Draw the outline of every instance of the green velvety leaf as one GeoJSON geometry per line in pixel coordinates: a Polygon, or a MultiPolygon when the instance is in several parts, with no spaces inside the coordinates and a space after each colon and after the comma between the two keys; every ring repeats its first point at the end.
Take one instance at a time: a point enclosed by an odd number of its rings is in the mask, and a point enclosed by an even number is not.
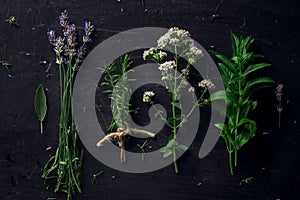
{"type": "Polygon", "coordinates": [[[163,158],[166,158],[170,156],[171,154],[172,156],[172,150],[171,149],[167,149],[163,154],[163,158]]]}
{"type": "Polygon", "coordinates": [[[172,138],[171,141],[170,139],[165,147],[168,149],[174,148],[173,147],[175,144],[174,140],[172,138]]]}
{"type": "Polygon", "coordinates": [[[34,104],[35,110],[41,124],[41,133],[43,132],[42,125],[42,123],[46,115],[47,111],[47,107],[46,96],[42,85],[40,84],[37,89],[36,91],[34,104]]]}
{"type": "Polygon", "coordinates": [[[159,150],[161,153],[165,153],[168,149],[167,147],[164,147],[159,150]]]}
{"type": "Polygon", "coordinates": [[[35,100],[34,104],[36,113],[40,121],[43,121],[46,115],[47,111],[46,96],[42,85],[40,84],[37,89],[36,91],[35,100]]]}
{"type": "Polygon", "coordinates": [[[180,146],[179,144],[177,148],[181,151],[183,152],[187,150],[189,148],[187,146],[180,144],[180,146]]]}

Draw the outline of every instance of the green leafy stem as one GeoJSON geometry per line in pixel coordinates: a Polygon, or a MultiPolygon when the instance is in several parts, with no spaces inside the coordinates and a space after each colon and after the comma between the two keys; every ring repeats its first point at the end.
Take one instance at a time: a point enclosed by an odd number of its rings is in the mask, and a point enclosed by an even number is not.
{"type": "Polygon", "coordinates": [[[263,56],[250,51],[249,48],[254,41],[251,37],[241,38],[243,37],[238,38],[235,34],[232,33],[232,46],[233,54],[231,58],[229,58],[219,53],[211,51],[221,62],[218,64],[220,72],[221,73],[226,90],[222,97],[220,92],[218,98],[222,98],[226,100],[227,107],[226,112],[226,123],[222,124],[216,124],[217,127],[222,130],[221,136],[224,140],[229,154],[229,164],[231,173],[233,176],[233,165],[236,167],[238,163],[238,152],[249,140],[255,136],[256,128],[256,122],[248,118],[248,113],[256,108],[257,104],[257,101],[251,99],[255,91],[268,86],[267,84],[273,82],[272,78],[266,77],[253,78],[254,72],[271,65],[267,63],[255,63],[255,60],[263,56]],[[250,79],[250,75],[252,75],[250,79]]]}

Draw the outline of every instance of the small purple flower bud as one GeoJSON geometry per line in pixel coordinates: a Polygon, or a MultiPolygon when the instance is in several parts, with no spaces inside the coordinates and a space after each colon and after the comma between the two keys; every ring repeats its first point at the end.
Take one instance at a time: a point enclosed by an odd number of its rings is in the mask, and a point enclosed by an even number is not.
{"type": "Polygon", "coordinates": [[[47,31],[48,38],[50,42],[51,45],[55,45],[56,37],[55,39],[56,35],[55,37],[55,31],[51,30],[48,32],[47,31]]]}
{"type": "Polygon", "coordinates": [[[84,26],[85,34],[86,36],[90,36],[93,30],[94,30],[94,26],[90,23],[92,22],[86,21],[85,22],[85,28],[84,26]]]}
{"type": "Polygon", "coordinates": [[[60,25],[63,27],[67,27],[65,26],[69,24],[69,20],[67,11],[65,10],[64,10],[59,17],[60,23],[60,25]]]}
{"type": "Polygon", "coordinates": [[[82,39],[84,44],[85,43],[86,43],[91,41],[90,37],[89,37],[85,35],[84,35],[82,39]]]}
{"type": "Polygon", "coordinates": [[[83,45],[82,47],[81,45],[77,51],[77,59],[80,63],[82,61],[86,52],[86,47],[83,45]]]}
{"type": "Polygon", "coordinates": [[[281,101],[281,98],[283,94],[283,86],[284,88],[283,84],[278,84],[278,86],[276,88],[275,93],[278,101],[281,101]]]}
{"type": "Polygon", "coordinates": [[[55,46],[59,48],[62,48],[63,47],[65,38],[62,38],[60,35],[57,39],[56,37],[55,44],[55,46]]]}

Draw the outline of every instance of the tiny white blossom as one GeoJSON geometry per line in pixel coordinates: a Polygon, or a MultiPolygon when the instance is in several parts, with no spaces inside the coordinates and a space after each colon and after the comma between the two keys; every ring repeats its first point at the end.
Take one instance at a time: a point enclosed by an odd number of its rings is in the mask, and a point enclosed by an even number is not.
{"type": "Polygon", "coordinates": [[[158,69],[161,71],[167,71],[171,69],[174,69],[176,65],[175,61],[167,61],[161,64],[160,65],[158,69]]]}
{"type": "Polygon", "coordinates": [[[159,51],[159,52],[153,55],[153,58],[156,60],[160,61],[164,59],[167,55],[167,53],[162,51],[159,51]]]}
{"type": "Polygon", "coordinates": [[[182,69],[181,72],[183,75],[183,76],[187,77],[189,74],[189,69],[182,69]]]}
{"type": "Polygon", "coordinates": [[[57,58],[56,59],[56,64],[60,65],[61,64],[63,63],[63,58],[61,57],[57,58]]]}
{"type": "Polygon", "coordinates": [[[156,94],[152,91],[145,91],[143,95],[143,102],[151,102],[151,98],[156,94]]]}
{"type": "Polygon", "coordinates": [[[144,51],[143,55],[143,59],[145,60],[148,58],[146,57],[153,56],[155,52],[155,48],[151,47],[153,48],[151,48],[148,50],[144,51]]]}
{"type": "Polygon", "coordinates": [[[195,88],[193,87],[191,87],[188,89],[189,93],[194,93],[195,92],[195,88]]]}
{"type": "Polygon", "coordinates": [[[199,87],[211,89],[212,88],[214,88],[214,84],[212,83],[210,79],[205,79],[200,82],[198,84],[199,87]]]}
{"type": "Polygon", "coordinates": [[[185,87],[188,85],[188,82],[184,79],[182,79],[181,84],[184,88],[185,87]]]}
{"type": "Polygon", "coordinates": [[[170,44],[175,46],[179,46],[178,45],[180,41],[178,38],[171,38],[170,40],[170,44]]]}

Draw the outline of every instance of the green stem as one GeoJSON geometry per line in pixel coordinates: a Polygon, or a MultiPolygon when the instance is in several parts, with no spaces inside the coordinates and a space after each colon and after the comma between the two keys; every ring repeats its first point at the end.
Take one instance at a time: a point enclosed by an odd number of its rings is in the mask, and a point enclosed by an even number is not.
{"type": "Polygon", "coordinates": [[[234,155],[234,166],[237,167],[238,159],[238,152],[235,148],[234,155]]]}
{"type": "Polygon", "coordinates": [[[40,121],[40,126],[41,134],[43,134],[43,123],[44,122],[40,121]]]}
{"type": "Polygon", "coordinates": [[[173,147],[173,160],[175,173],[178,174],[179,172],[177,163],[176,158],[176,149],[177,148],[173,147]]]}
{"type": "Polygon", "coordinates": [[[231,175],[234,175],[233,171],[232,160],[232,152],[229,152],[229,163],[230,171],[231,175]]]}
{"type": "Polygon", "coordinates": [[[278,115],[278,127],[281,128],[281,112],[279,112],[278,115]]]}
{"type": "MultiPolygon", "coordinates": [[[[238,89],[239,97],[238,95],[237,110],[235,125],[235,129],[234,138],[235,145],[236,145],[237,143],[238,127],[239,122],[240,108],[240,104],[242,97],[242,85],[241,81],[242,77],[242,71],[241,73],[242,67],[240,63],[238,63],[239,71],[238,89]]],[[[235,146],[234,147],[234,166],[237,167],[238,161],[237,163],[238,157],[238,151],[237,147],[235,146]]]]}

